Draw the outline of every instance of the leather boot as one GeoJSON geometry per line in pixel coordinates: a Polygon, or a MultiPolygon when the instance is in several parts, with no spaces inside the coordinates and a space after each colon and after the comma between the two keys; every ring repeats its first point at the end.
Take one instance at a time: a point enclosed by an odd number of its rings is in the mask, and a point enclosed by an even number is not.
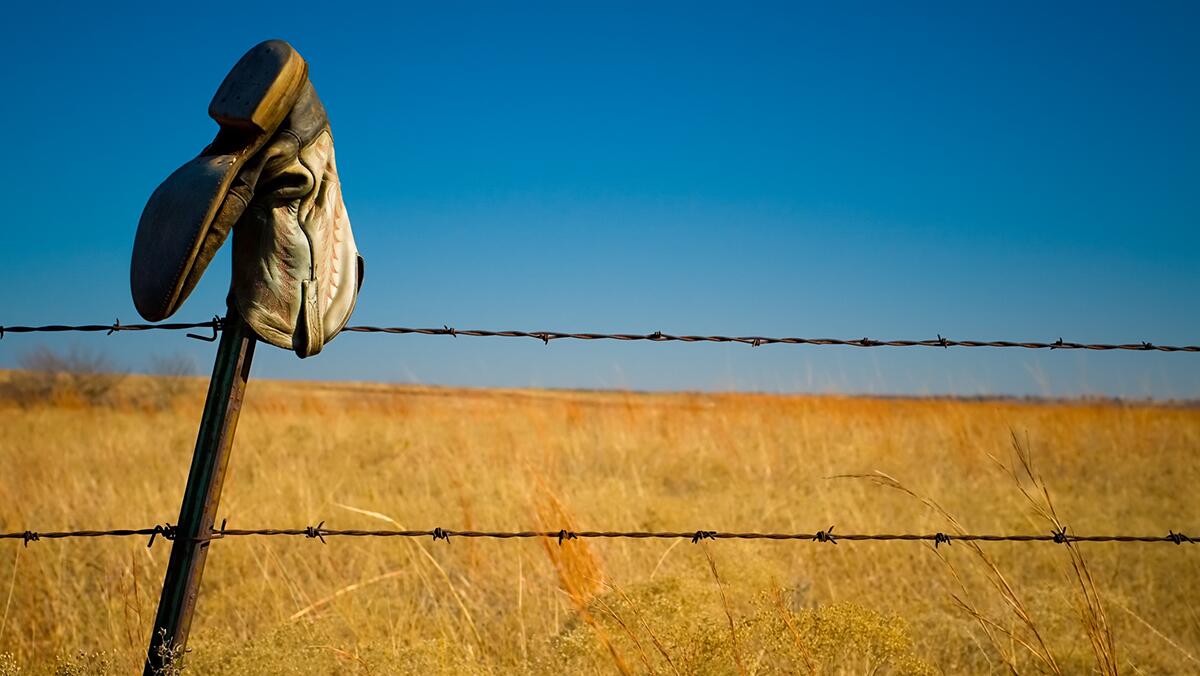
{"type": "Polygon", "coordinates": [[[249,164],[246,171],[258,172],[254,195],[233,230],[233,290],[236,306],[249,326],[266,342],[295,352],[301,359],[315,354],[345,326],[354,307],[363,276],[363,259],[358,254],[343,200],[335,161],[333,139],[325,110],[311,83],[306,82],[295,104],[277,132],[249,164]]]}
{"type": "Polygon", "coordinates": [[[135,237],[130,277],[133,299],[138,312],[148,321],[159,321],[172,315],[189,294],[253,196],[260,165],[252,161],[291,111],[307,83],[307,63],[287,42],[272,40],[261,43],[245,54],[227,75],[210,103],[209,114],[221,127],[214,141],[197,157],[174,172],[152,194],[142,214],[135,237]]]}

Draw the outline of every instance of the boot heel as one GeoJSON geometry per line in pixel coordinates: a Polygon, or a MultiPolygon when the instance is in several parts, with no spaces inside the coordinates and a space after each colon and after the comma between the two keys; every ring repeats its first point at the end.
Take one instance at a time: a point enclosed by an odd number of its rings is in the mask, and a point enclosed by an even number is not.
{"type": "Polygon", "coordinates": [[[257,45],[245,54],[226,76],[210,103],[209,115],[223,127],[263,134],[273,133],[289,112],[307,78],[307,64],[297,51],[282,40],[269,40],[257,45]]]}

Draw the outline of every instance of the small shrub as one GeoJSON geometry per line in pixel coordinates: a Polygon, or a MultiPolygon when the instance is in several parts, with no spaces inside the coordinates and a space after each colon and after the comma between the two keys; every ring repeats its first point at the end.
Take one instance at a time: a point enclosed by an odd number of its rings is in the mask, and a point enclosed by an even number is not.
{"type": "Polygon", "coordinates": [[[104,651],[86,653],[81,651],[71,656],[59,656],[54,667],[54,676],[107,676],[113,673],[113,665],[111,657],[104,651]]]}
{"type": "Polygon", "coordinates": [[[116,387],[127,375],[119,370],[105,355],[74,346],[63,354],[43,345],[22,356],[19,362],[20,370],[11,374],[3,389],[4,397],[26,407],[57,400],[74,398],[87,405],[99,405],[109,403],[116,387]]]}

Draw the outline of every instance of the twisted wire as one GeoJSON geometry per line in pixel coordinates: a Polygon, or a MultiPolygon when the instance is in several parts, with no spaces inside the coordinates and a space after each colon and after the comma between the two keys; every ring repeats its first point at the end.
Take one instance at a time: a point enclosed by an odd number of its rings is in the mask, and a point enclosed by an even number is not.
{"type": "MultiPolygon", "coordinates": [[[[881,340],[864,337],[856,339],[827,338],[673,334],[657,331],[650,333],[612,333],[509,330],[457,329],[448,326],[429,328],[395,327],[360,325],[346,327],[343,332],[380,334],[533,339],[547,344],[555,340],[571,340],[594,341],[598,340],[696,343],[736,343],[755,347],[775,344],[872,348],[882,347],[981,348],[1161,352],[1200,352],[1200,345],[1162,345],[1144,341],[1129,343],[1094,343],[1067,341],[1060,338],[1052,342],[993,340],[958,340],[946,338],[938,334],[936,338],[915,340],[881,340]]],[[[212,341],[223,328],[221,318],[215,317],[208,322],[144,324],[121,324],[119,319],[112,324],[17,326],[0,326],[0,340],[6,334],[72,332],[103,332],[107,335],[120,332],[163,330],[168,331],[204,329],[211,331],[211,337],[188,333],[190,337],[212,341]]]]}
{"type": "MultiPolygon", "coordinates": [[[[298,528],[268,528],[248,529],[214,528],[209,535],[198,537],[196,541],[208,541],[236,537],[258,536],[267,537],[302,537],[324,541],[326,537],[373,537],[430,538],[449,541],[456,538],[474,538],[499,540],[545,538],[559,541],[582,539],[686,539],[691,541],[733,539],[742,540],[807,541],[836,544],[841,542],[928,541],[937,545],[955,542],[1048,542],[1060,544],[1083,542],[1106,543],[1150,543],[1195,544],[1196,540],[1173,530],[1164,535],[1107,534],[1081,535],[1067,533],[1065,529],[1038,534],[870,533],[835,533],[833,527],[814,532],[798,533],[697,530],[690,531],[540,530],[500,531],[434,529],[430,530],[356,529],[325,528],[323,521],[317,525],[298,528]]],[[[75,538],[150,536],[149,546],[160,536],[170,541],[177,538],[176,528],[168,524],[132,529],[54,531],[20,531],[0,533],[0,539],[22,540],[27,547],[30,542],[75,538]]]]}

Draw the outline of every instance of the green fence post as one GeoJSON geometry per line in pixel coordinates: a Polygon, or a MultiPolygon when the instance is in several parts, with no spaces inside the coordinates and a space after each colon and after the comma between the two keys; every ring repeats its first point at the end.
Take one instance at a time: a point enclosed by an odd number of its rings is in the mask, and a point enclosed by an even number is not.
{"type": "Polygon", "coordinates": [[[144,676],[157,675],[168,671],[184,652],[199,589],[235,431],[250,370],[256,337],[231,305],[225,318],[185,491],[182,503],[144,669],[144,676]]]}

